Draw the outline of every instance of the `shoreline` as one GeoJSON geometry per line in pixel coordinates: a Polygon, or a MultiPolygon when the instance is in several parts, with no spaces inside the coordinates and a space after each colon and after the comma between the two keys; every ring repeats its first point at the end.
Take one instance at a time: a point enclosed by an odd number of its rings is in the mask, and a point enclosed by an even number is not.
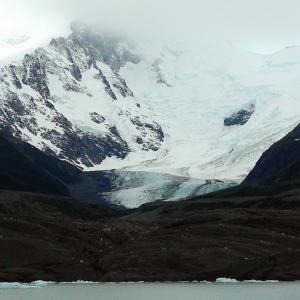
{"type": "Polygon", "coordinates": [[[82,280],[66,282],[61,282],[45,281],[39,280],[31,282],[25,283],[27,282],[0,282],[0,290],[3,289],[36,288],[41,288],[52,285],[89,285],[87,284],[96,285],[121,284],[123,285],[154,284],[267,284],[290,283],[299,283],[300,280],[290,281],[268,280],[264,281],[258,280],[249,280],[239,281],[235,279],[227,278],[219,278],[214,281],[196,281],[198,280],[190,281],[157,281],[151,282],[139,281],[107,282],[82,281],[82,280]]]}

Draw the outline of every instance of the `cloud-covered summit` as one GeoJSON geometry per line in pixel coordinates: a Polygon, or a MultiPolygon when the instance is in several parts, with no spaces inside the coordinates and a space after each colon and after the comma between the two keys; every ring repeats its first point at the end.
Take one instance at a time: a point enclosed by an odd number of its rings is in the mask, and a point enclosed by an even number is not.
{"type": "Polygon", "coordinates": [[[44,38],[50,34],[57,35],[66,30],[71,20],[80,18],[91,21],[101,27],[126,32],[132,35],[140,35],[164,39],[167,35],[178,39],[196,36],[214,39],[224,39],[247,49],[259,52],[271,52],[291,44],[300,44],[298,29],[300,25],[299,13],[300,9],[300,2],[295,0],[226,0],[184,0],[112,0],[108,1],[100,0],[29,0],[25,1],[15,0],[0,0],[0,37],[4,35],[26,35],[44,38]]]}

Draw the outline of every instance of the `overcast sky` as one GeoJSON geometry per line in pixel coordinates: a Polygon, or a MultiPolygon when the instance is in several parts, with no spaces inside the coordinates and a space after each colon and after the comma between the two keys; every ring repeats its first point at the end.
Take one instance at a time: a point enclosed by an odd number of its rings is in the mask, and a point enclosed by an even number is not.
{"type": "Polygon", "coordinates": [[[222,39],[236,44],[249,50],[261,53],[269,53],[290,45],[300,44],[300,0],[294,0],[108,0],[104,1],[100,0],[0,0],[0,37],[10,37],[16,35],[24,35],[41,37],[60,34],[72,19],[83,17],[96,21],[102,26],[112,27],[116,30],[124,30],[130,33],[154,34],[159,38],[169,35],[179,40],[184,36],[208,37],[215,40],[222,39]]]}

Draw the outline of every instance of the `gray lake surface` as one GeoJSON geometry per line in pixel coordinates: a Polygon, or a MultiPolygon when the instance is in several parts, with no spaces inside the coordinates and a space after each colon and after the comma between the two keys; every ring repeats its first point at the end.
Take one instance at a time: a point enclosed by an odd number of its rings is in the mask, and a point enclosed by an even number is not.
{"type": "Polygon", "coordinates": [[[148,283],[122,284],[53,284],[32,288],[10,288],[0,289],[0,300],[99,300],[180,300],[236,300],[300,300],[300,282],[295,283],[177,283],[164,283],[152,284],[148,283]]]}

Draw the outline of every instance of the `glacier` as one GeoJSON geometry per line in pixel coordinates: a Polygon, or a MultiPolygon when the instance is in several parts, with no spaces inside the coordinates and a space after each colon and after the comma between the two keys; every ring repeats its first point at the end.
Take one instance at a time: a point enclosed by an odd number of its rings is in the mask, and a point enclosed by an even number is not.
{"type": "Polygon", "coordinates": [[[214,180],[186,177],[159,172],[141,171],[127,171],[123,169],[104,171],[104,175],[110,184],[110,190],[101,192],[98,193],[98,197],[106,201],[110,205],[132,209],[140,206],[148,202],[153,202],[158,200],[167,201],[177,201],[184,200],[188,198],[198,196],[219,190],[235,186],[237,182],[228,180],[226,181],[214,180]]]}
{"type": "Polygon", "coordinates": [[[193,46],[176,44],[168,48],[164,47],[152,57],[144,59],[139,65],[128,64],[122,70],[122,74],[133,89],[140,103],[147,104],[164,130],[166,138],[163,148],[153,160],[141,162],[135,169],[167,172],[171,174],[199,178],[216,178],[222,180],[233,180],[240,182],[247,175],[261,155],[267,148],[291,130],[299,123],[300,111],[299,93],[296,85],[300,74],[299,63],[300,46],[292,49],[288,48],[272,55],[258,55],[237,48],[229,44],[221,45],[211,45],[195,43],[193,46]],[[224,127],[224,119],[250,105],[255,105],[255,110],[247,123],[241,126],[224,127]],[[164,78],[168,85],[159,82],[150,63],[159,56],[160,75],[164,78]]]}
{"type": "Polygon", "coordinates": [[[298,125],[300,117],[300,108],[298,84],[300,76],[300,47],[288,47],[271,55],[254,54],[230,43],[206,41],[199,36],[189,40],[175,41],[130,41],[105,35],[77,25],[70,35],[54,39],[47,45],[34,49],[20,59],[1,62],[0,81],[0,122],[2,127],[9,128],[14,135],[44,151],[75,164],[86,171],[117,170],[118,178],[114,181],[115,189],[107,197],[118,203],[131,207],[159,199],[176,200],[224,188],[241,182],[253,167],[264,151],[298,125]],[[226,119],[242,117],[242,123],[237,120],[226,125],[226,119]]]}

